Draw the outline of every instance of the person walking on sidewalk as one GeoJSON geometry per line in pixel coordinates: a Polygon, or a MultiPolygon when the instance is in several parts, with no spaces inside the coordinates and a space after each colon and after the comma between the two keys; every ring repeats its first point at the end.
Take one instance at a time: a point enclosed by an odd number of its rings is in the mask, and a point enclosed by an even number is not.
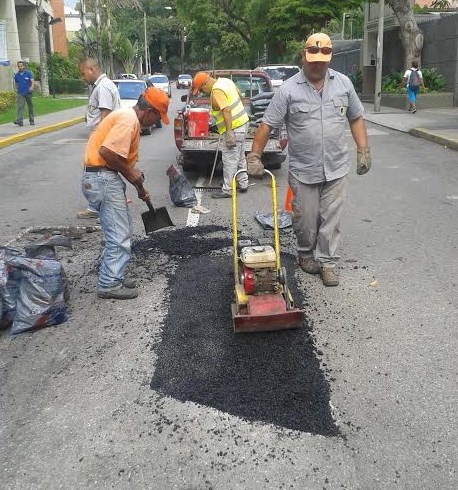
{"type": "MultiPolygon", "coordinates": [[[[211,112],[223,143],[221,148],[223,167],[223,184],[222,189],[212,193],[211,198],[218,199],[231,197],[231,187],[232,179],[236,171],[247,168],[244,147],[248,126],[249,118],[241,100],[239,91],[233,81],[227,78],[214,79],[207,72],[198,72],[194,77],[192,87],[192,94],[196,95],[199,91],[210,96],[211,112]]],[[[237,186],[240,192],[246,192],[248,188],[248,175],[243,172],[237,176],[237,186]]]]}
{"type": "Polygon", "coordinates": [[[414,60],[412,64],[411,68],[406,70],[403,77],[403,85],[406,86],[409,99],[409,112],[413,113],[417,113],[416,100],[421,87],[425,88],[422,73],[418,68],[418,62],[414,60]]]}
{"type": "Polygon", "coordinates": [[[26,69],[25,68],[25,62],[18,60],[17,65],[18,70],[14,76],[14,80],[18,96],[17,118],[13,123],[19,126],[23,126],[23,115],[25,102],[27,103],[29,116],[29,121],[30,125],[34,125],[34,113],[32,97],[34,86],[34,80],[32,72],[26,69]]]}
{"type": "Polygon", "coordinates": [[[139,296],[134,281],[125,279],[124,275],[127,263],[131,255],[132,225],[125,194],[126,186],[121,175],[135,187],[139,198],[145,201],[149,199],[149,195],[143,184],[144,180],[143,174],[136,166],[140,136],[140,125],[151,126],[161,119],[165,124],[169,124],[167,113],[170,98],[162,91],[151,86],[141,95],[133,108],[120,109],[109,114],[91,134],[86,146],[84,158],[84,172],[82,178],[82,192],[88,202],[99,214],[105,242],[105,247],[100,267],[97,294],[99,298],[110,299],[132,299],[139,296]]]}
{"type": "MultiPolygon", "coordinates": [[[[80,61],[79,66],[80,75],[86,83],[93,86],[89,98],[86,113],[86,126],[89,132],[94,131],[102,120],[106,117],[113,111],[120,108],[121,105],[119,92],[117,86],[103,73],[97,60],[92,58],[87,58],[80,61]]],[[[97,211],[89,206],[86,210],[79,211],[76,216],[82,219],[99,217],[97,211]]]]}
{"type": "Polygon", "coordinates": [[[299,262],[302,269],[309,274],[321,274],[324,286],[336,286],[340,283],[336,266],[339,258],[337,252],[340,234],[340,219],[347,192],[347,176],[350,166],[350,159],[346,138],[345,127],[347,119],[357,148],[357,172],[360,176],[370,170],[371,160],[362,105],[349,78],[329,67],[332,55],[332,45],[330,37],[323,33],[316,33],[307,38],[302,55],[304,69],[284,82],[272,99],[257,130],[252,146],[252,151],[247,155],[248,175],[261,178],[265,171],[261,161],[261,154],[267,142],[271,129],[281,127],[285,122],[288,136],[289,170],[289,185],[293,191],[292,210],[292,222],[296,237],[299,262]]]}

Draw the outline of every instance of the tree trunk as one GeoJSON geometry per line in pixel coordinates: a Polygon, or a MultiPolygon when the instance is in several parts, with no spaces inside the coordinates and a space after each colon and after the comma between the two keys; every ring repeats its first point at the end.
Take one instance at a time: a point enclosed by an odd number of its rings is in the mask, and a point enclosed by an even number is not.
{"type": "Polygon", "coordinates": [[[45,34],[48,27],[47,16],[42,6],[42,0],[37,0],[37,23],[38,33],[39,55],[40,60],[41,82],[41,95],[46,97],[49,96],[49,85],[48,80],[47,59],[45,34]]]}
{"type": "Polygon", "coordinates": [[[421,53],[424,39],[422,32],[419,28],[415,19],[412,6],[410,0],[386,0],[386,2],[392,9],[400,25],[400,37],[404,52],[404,63],[406,68],[412,67],[412,61],[416,59],[421,67],[421,53]]]}

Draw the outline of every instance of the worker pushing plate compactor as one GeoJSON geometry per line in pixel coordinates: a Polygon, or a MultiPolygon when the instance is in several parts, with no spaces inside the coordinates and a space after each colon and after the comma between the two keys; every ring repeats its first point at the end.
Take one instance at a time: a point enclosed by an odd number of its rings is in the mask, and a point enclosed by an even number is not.
{"type": "Polygon", "coordinates": [[[233,242],[233,259],[235,290],[235,300],[231,307],[234,331],[238,333],[268,331],[299,328],[302,324],[303,318],[303,311],[295,307],[289,290],[286,272],[285,268],[281,266],[277,203],[276,183],[274,175],[266,170],[271,179],[274,239],[274,245],[265,245],[255,240],[238,240],[237,219],[237,205],[236,178],[238,174],[247,170],[238,170],[232,180],[232,220],[233,242]]]}

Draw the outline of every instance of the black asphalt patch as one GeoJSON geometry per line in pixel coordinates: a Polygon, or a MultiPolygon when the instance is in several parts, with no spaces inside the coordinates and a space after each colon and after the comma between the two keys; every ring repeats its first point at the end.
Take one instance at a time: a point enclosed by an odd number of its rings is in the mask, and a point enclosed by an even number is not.
{"type": "MultiPolygon", "coordinates": [[[[205,229],[181,230],[156,235],[153,240],[162,250],[182,257],[177,268],[169,277],[169,310],[164,322],[160,343],[155,347],[158,357],[151,387],[157,391],[183,401],[190,401],[212,407],[250,421],[261,421],[294,430],[329,436],[339,433],[331,416],[329,401],[330,389],[319,364],[307,321],[302,329],[267,333],[233,334],[230,308],[234,289],[231,255],[216,255],[209,252],[230,247],[227,239],[209,239],[210,243],[203,247],[205,233],[214,227],[205,227],[205,229]]],[[[291,255],[285,254],[282,258],[282,265],[286,267],[292,294],[297,304],[301,305],[304,300],[297,288],[293,277],[297,262],[291,255]]],[[[136,244],[136,253],[142,255],[151,249],[151,237],[136,244]]]]}

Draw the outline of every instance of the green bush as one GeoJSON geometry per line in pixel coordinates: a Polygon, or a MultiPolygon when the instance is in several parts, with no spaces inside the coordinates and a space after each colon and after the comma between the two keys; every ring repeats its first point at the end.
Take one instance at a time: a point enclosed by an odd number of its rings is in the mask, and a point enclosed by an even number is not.
{"type": "Polygon", "coordinates": [[[0,91],[0,113],[5,112],[16,104],[17,96],[15,91],[0,91]]]}
{"type": "MultiPolygon", "coordinates": [[[[428,93],[435,92],[443,92],[445,85],[445,79],[443,75],[439,74],[435,68],[426,68],[421,70],[422,72],[425,88],[423,91],[428,93]]],[[[382,80],[382,93],[398,93],[403,91],[403,73],[392,73],[383,77],[382,80]]]]}
{"type": "Polygon", "coordinates": [[[59,78],[55,79],[49,79],[49,87],[51,94],[53,91],[53,87],[56,94],[87,94],[87,86],[83,80],[79,79],[63,79],[59,78]]]}
{"type": "Polygon", "coordinates": [[[351,80],[357,93],[361,93],[362,91],[362,84],[363,80],[361,71],[357,71],[356,73],[353,73],[349,75],[350,80],[351,80]]]}
{"type": "Polygon", "coordinates": [[[422,72],[425,87],[428,92],[443,92],[445,87],[445,79],[443,75],[439,74],[435,68],[424,68],[422,72]]]}
{"type": "Polygon", "coordinates": [[[402,91],[402,83],[403,73],[392,73],[387,75],[382,78],[382,93],[398,93],[402,91]]]}
{"type": "Polygon", "coordinates": [[[35,81],[36,80],[41,80],[41,72],[39,63],[30,61],[26,63],[26,69],[32,72],[35,81]]]}

